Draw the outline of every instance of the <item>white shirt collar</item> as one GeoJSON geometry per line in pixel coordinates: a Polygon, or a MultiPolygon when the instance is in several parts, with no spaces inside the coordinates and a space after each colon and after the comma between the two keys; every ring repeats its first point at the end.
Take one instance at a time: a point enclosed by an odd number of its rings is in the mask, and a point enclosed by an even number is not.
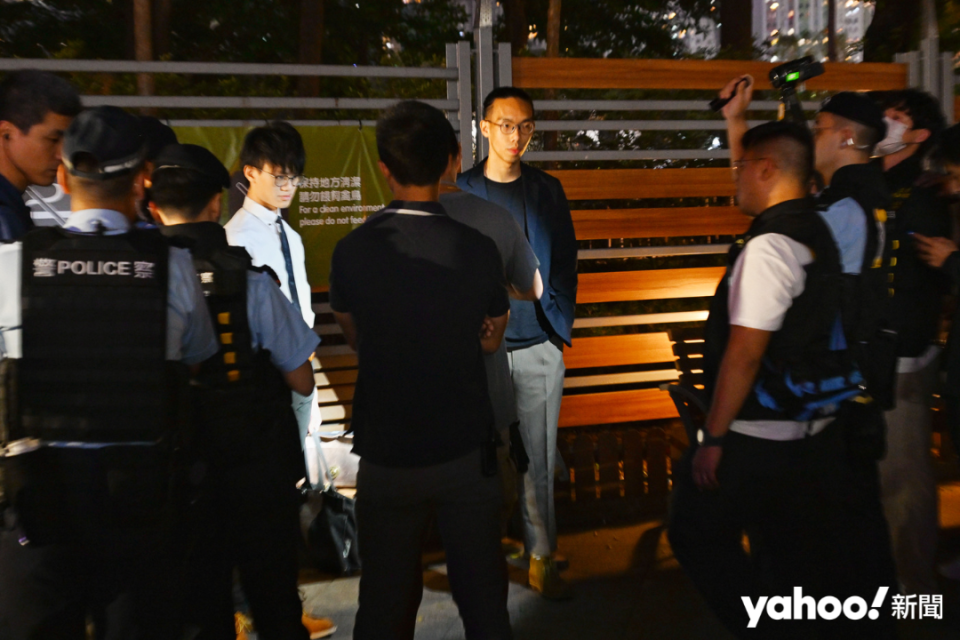
{"type": "Polygon", "coordinates": [[[279,211],[267,208],[248,197],[245,197],[242,208],[250,213],[268,225],[276,224],[279,211]]]}
{"type": "Polygon", "coordinates": [[[104,209],[87,209],[79,211],[71,212],[64,224],[64,228],[70,231],[81,233],[97,233],[101,226],[109,236],[127,232],[131,226],[129,220],[121,213],[114,210],[104,209]]]}

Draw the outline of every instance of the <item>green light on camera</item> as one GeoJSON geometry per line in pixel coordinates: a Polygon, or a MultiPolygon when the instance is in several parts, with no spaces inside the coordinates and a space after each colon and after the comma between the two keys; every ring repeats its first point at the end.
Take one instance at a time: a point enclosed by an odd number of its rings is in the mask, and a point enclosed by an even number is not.
{"type": "Polygon", "coordinates": [[[786,80],[788,82],[792,82],[796,81],[800,79],[800,73],[798,72],[793,72],[788,74],[787,73],[786,80]]]}

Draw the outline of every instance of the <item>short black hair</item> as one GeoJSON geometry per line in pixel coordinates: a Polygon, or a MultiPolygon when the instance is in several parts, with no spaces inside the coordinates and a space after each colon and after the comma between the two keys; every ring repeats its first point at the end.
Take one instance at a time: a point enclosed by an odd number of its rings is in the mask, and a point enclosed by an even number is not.
{"type": "Polygon", "coordinates": [[[255,128],[246,135],[240,155],[241,167],[250,165],[262,170],[265,163],[269,163],[286,171],[292,171],[298,175],[303,173],[306,161],[306,154],[302,139],[298,131],[289,123],[282,121],[273,121],[264,126],[255,128]]]}
{"type": "Polygon", "coordinates": [[[188,220],[195,220],[215,195],[222,192],[222,185],[196,170],[183,168],[165,168],[152,174],[152,185],[150,191],[150,200],[162,210],[172,210],[188,220]]]}
{"type": "Polygon", "coordinates": [[[764,123],[747,130],[742,139],[743,151],[756,150],[772,156],[781,170],[793,176],[802,184],[810,184],[814,170],[814,141],[808,126],[784,120],[764,123]]]}
{"type": "Polygon", "coordinates": [[[918,147],[921,153],[925,152],[936,143],[936,139],[947,126],[945,117],[938,99],[929,93],[916,89],[905,89],[893,91],[884,92],[881,101],[882,108],[886,109],[891,108],[905,113],[913,120],[913,130],[925,129],[931,132],[931,137],[918,147]]]}
{"type": "Polygon", "coordinates": [[[937,159],[942,163],[953,165],[960,165],[960,124],[956,124],[943,130],[939,136],[938,147],[936,154],[937,159]]]}
{"type": "Polygon", "coordinates": [[[486,118],[490,109],[495,101],[499,99],[514,98],[524,101],[529,104],[531,110],[534,110],[534,104],[532,99],[529,94],[522,89],[511,86],[506,86],[497,88],[488,93],[483,102],[482,107],[483,118],[486,118]]]}
{"type": "Polygon", "coordinates": [[[73,117],[80,113],[82,106],[79,94],[68,82],[53,74],[36,70],[21,70],[8,73],[0,83],[0,121],[9,121],[26,134],[34,125],[43,121],[49,112],[68,117],[73,117]]]}
{"type": "Polygon", "coordinates": [[[450,125],[442,111],[422,102],[410,100],[398,103],[386,111],[376,123],[376,142],[380,159],[399,183],[405,185],[425,186],[438,182],[448,167],[450,145],[448,135],[450,125]]]}

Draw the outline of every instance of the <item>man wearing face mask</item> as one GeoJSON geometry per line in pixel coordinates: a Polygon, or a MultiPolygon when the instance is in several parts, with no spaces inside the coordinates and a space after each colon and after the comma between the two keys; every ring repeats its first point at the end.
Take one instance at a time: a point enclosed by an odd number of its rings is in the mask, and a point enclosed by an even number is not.
{"type": "Polygon", "coordinates": [[[924,263],[914,248],[913,234],[941,238],[950,236],[951,226],[947,204],[938,192],[938,187],[917,185],[924,171],[923,162],[926,153],[945,126],[945,120],[936,98],[920,90],[908,89],[881,95],[888,135],[876,146],[876,165],[883,168],[885,181],[892,195],[885,228],[890,248],[888,280],[896,295],[888,298],[885,315],[898,332],[896,406],[885,412],[887,427],[887,455],[879,464],[882,502],[889,525],[899,578],[907,593],[935,593],[937,588],[934,567],[938,533],[937,492],[930,453],[931,429],[930,400],[936,389],[940,347],[936,345],[941,311],[941,297],[948,285],[944,274],[924,263]]]}

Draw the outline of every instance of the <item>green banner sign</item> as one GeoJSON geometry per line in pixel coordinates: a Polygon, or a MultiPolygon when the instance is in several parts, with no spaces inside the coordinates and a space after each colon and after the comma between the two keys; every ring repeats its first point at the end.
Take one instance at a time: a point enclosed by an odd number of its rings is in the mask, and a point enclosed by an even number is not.
{"type": "MultiPolygon", "coordinates": [[[[326,290],[329,285],[330,260],[334,246],[344,236],[363,222],[369,214],[383,208],[392,198],[387,184],[377,166],[375,131],[371,128],[349,127],[297,127],[303,138],[308,158],[304,174],[307,179],[299,189],[288,212],[288,222],[302,237],[305,248],[308,278],[313,290],[326,290]]],[[[239,156],[244,136],[251,127],[175,127],[180,143],[198,144],[211,150],[232,173],[239,170],[239,156]]]]}

